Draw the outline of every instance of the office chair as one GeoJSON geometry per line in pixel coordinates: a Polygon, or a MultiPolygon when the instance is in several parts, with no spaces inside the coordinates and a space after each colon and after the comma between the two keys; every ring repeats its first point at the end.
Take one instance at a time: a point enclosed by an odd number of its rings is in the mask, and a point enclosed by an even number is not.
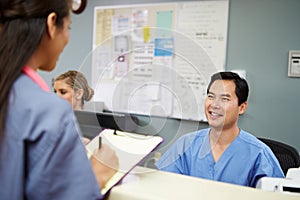
{"type": "Polygon", "coordinates": [[[286,176],[286,174],[289,168],[296,168],[300,167],[300,156],[297,150],[293,147],[287,144],[269,139],[263,138],[257,138],[260,140],[268,146],[270,147],[270,148],[273,152],[278,160],[283,171],[286,176]]]}

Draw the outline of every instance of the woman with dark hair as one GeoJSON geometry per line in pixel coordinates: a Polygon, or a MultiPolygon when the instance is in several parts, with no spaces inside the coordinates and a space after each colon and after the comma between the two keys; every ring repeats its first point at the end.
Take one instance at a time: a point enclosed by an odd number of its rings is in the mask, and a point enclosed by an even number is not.
{"type": "Polygon", "coordinates": [[[0,5],[0,143],[0,197],[6,199],[101,199],[100,189],[115,172],[118,164],[118,159],[113,151],[104,145],[88,160],[85,149],[80,137],[81,133],[75,121],[75,116],[67,102],[50,92],[48,86],[36,72],[38,70],[51,71],[55,67],[58,57],[68,42],[69,36],[71,0],[1,0],[0,5]]]}

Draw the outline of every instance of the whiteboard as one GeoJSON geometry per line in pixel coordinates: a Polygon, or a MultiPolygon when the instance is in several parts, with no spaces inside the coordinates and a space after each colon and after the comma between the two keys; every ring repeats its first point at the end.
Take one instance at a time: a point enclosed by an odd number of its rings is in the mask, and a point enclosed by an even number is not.
{"type": "Polygon", "coordinates": [[[219,0],[215,1],[199,1],[167,3],[94,7],[94,24],[92,52],[90,56],[92,68],[92,84],[95,91],[94,100],[103,102],[110,111],[140,114],[201,121],[205,120],[204,107],[204,102],[206,94],[206,88],[212,74],[225,69],[228,21],[228,14],[229,0],[219,0]]]}

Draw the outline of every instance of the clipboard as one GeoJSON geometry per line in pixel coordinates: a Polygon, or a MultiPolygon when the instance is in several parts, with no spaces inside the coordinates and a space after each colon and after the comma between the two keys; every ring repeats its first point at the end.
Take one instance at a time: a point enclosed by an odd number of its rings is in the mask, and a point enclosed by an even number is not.
{"type": "Polygon", "coordinates": [[[101,194],[105,196],[111,189],[111,188],[120,183],[125,176],[136,166],[148,155],[155,149],[163,142],[163,138],[159,136],[144,135],[126,132],[109,129],[105,129],[95,137],[86,145],[87,152],[89,159],[94,151],[99,147],[99,137],[101,137],[101,143],[107,145],[114,150],[119,160],[119,169],[111,178],[101,190],[101,194]]]}

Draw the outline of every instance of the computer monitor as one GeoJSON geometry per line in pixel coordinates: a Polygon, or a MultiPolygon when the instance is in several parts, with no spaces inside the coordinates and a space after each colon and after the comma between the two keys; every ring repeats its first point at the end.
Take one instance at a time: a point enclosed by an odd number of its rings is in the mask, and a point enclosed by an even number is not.
{"type": "Polygon", "coordinates": [[[138,118],[130,114],[126,113],[122,113],[102,112],[95,112],[89,111],[75,110],[75,115],[79,124],[81,130],[84,136],[90,138],[90,139],[94,137],[99,134],[100,131],[106,128],[123,131],[130,132],[134,132],[137,126],[138,122],[138,118]]]}

